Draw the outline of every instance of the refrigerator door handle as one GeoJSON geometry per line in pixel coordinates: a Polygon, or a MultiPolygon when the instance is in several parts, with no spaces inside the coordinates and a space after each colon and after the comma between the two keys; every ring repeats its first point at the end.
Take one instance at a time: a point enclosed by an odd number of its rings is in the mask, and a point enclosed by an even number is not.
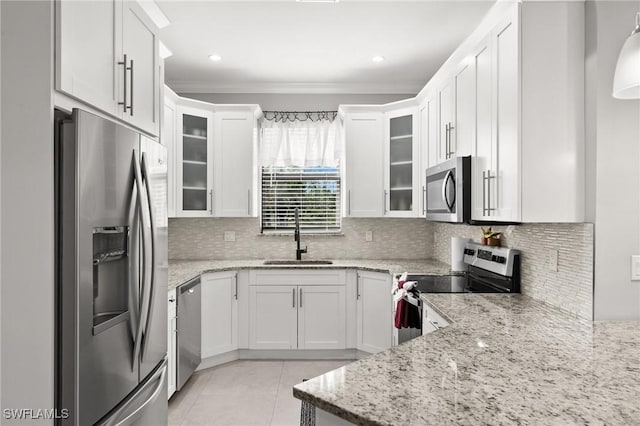
{"type": "Polygon", "coordinates": [[[148,302],[146,308],[146,318],[141,345],[141,356],[144,361],[146,344],[148,339],[146,337],[152,321],[153,303],[155,295],[155,278],[154,274],[156,261],[155,257],[156,241],[155,242],[156,229],[153,210],[151,204],[151,195],[148,163],[144,151],[142,154],[142,175],[144,186],[146,191],[147,205],[149,216],[149,222],[151,231],[150,264],[151,264],[150,271],[151,269],[148,291],[148,302]]]}
{"type": "Polygon", "coordinates": [[[140,413],[148,406],[157,400],[164,386],[166,376],[167,366],[165,361],[162,366],[157,370],[149,380],[151,382],[157,379],[157,386],[147,400],[132,412],[123,418],[119,418],[125,410],[130,407],[130,402],[134,400],[145,389],[141,389],[135,394],[130,397],[128,402],[124,404],[104,423],[99,426],[125,426],[133,424],[138,418],[140,413]]]}
{"type": "Polygon", "coordinates": [[[135,184],[138,195],[138,203],[142,225],[143,257],[142,286],[140,292],[140,310],[137,328],[135,336],[132,364],[132,371],[134,371],[137,364],[141,348],[142,335],[143,331],[143,326],[146,325],[143,317],[144,309],[148,303],[148,295],[146,282],[151,276],[151,271],[148,270],[149,266],[148,260],[150,252],[150,245],[146,243],[150,237],[147,225],[151,228],[148,206],[148,202],[145,191],[140,165],[136,158],[134,148],[134,166],[135,184]]]}

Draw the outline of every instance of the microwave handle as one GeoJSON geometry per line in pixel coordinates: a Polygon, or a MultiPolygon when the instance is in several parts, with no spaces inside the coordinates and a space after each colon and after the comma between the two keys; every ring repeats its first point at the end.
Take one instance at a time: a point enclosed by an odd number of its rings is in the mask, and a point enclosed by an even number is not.
{"type": "Polygon", "coordinates": [[[445,202],[450,213],[451,211],[452,213],[455,202],[455,191],[454,194],[453,200],[450,201],[448,198],[447,189],[449,182],[450,181],[454,182],[455,186],[455,182],[453,178],[452,170],[449,170],[445,176],[442,186],[442,195],[443,199],[445,202]]]}

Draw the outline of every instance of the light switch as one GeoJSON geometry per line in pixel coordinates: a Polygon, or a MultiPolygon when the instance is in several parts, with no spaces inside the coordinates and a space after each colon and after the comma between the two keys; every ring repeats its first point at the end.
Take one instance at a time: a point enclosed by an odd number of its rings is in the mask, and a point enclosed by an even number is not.
{"type": "Polygon", "coordinates": [[[640,281],[640,255],[632,255],[631,258],[631,280],[634,281],[640,281]]]}
{"type": "Polygon", "coordinates": [[[224,234],[224,241],[227,242],[233,242],[236,240],[234,231],[225,231],[224,234]]]}
{"type": "Polygon", "coordinates": [[[546,262],[547,270],[554,272],[558,272],[558,251],[556,250],[548,250],[547,253],[547,257],[546,262]]]}
{"type": "Polygon", "coordinates": [[[372,242],[373,240],[373,231],[366,231],[365,236],[365,241],[368,242],[372,242]]]}

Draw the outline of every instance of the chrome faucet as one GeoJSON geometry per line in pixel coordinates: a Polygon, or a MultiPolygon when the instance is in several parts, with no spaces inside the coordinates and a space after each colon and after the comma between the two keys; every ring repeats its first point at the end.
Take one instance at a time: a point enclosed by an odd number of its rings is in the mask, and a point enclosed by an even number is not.
{"type": "Polygon", "coordinates": [[[295,208],[295,216],[294,214],[295,221],[294,240],[295,240],[297,244],[296,255],[296,260],[301,260],[301,256],[303,253],[307,253],[307,246],[303,249],[300,248],[300,225],[299,212],[299,208],[295,208]]]}

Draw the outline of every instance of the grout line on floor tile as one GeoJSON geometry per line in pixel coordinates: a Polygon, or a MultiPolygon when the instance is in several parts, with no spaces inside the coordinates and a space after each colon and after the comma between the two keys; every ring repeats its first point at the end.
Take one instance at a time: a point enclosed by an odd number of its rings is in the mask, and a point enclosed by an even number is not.
{"type": "Polygon", "coordinates": [[[269,421],[269,425],[272,425],[273,420],[275,413],[276,405],[277,407],[279,389],[282,382],[282,378],[284,373],[284,366],[285,360],[281,360],[281,367],[280,376],[278,380],[278,383],[276,387],[276,397],[273,404],[272,413],[269,421]]]}

